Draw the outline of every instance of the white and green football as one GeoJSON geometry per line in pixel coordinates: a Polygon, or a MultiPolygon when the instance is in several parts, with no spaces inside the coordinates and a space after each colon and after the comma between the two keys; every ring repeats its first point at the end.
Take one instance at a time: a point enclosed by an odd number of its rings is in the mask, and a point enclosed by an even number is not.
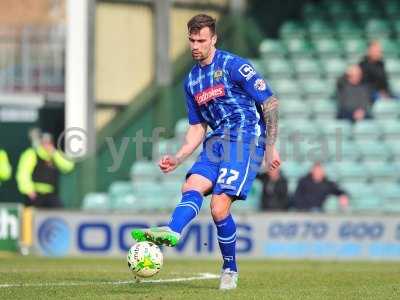
{"type": "Polygon", "coordinates": [[[159,272],[163,264],[163,255],[159,247],[155,244],[151,242],[144,241],[135,244],[129,249],[127,257],[128,266],[135,276],[142,277],[144,278],[153,276],[159,272]]]}

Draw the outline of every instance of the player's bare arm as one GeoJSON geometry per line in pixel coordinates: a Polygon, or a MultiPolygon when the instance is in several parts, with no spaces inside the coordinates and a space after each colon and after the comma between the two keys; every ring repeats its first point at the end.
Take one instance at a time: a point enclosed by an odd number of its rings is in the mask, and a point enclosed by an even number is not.
{"type": "Polygon", "coordinates": [[[174,155],[166,155],[162,157],[159,163],[160,168],[164,173],[168,173],[174,170],[188,157],[193,153],[202,142],[204,138],[207,131],[207,123],[198,123],[200,124],[190,125],[185,135],[184,143],[178,152],[174,155]]]}
{"type": "Polygon", "coordinates": [[[279,154],[276,149],[275,146],[278,134],[279,109],[279,102],[277,98],[272,94],[262,105],[263,113],[263,117],[266,124],[267,143],[266,148],[266,164],[267,170],[272,170],[278,168],[281,164],[279,154]]]}

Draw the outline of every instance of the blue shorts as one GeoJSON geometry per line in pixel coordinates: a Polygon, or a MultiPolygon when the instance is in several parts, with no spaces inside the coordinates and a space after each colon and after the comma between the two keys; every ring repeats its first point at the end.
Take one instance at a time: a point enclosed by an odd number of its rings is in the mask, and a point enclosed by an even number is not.
{"type": "Polygon", "coordinates": [[[231,196],[235,199],[245,200],[253,182],[259,170],[263,160],[265,148],[254,144],[225,140],[219,137],[213,137],[205,140],[203,144],[203,149],[197,160],[187,174],[186,178],[193,174],[198,174],[210,180],[213,184],[212,194],[220,194],[224,193],[231,196]]]}

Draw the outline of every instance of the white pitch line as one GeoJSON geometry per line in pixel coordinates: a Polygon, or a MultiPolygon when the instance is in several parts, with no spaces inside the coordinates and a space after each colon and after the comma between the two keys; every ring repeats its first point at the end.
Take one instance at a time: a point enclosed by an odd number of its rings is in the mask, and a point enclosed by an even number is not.
{"type": "MultiPolygon", "coordinates": [[[[71,282],[37,283],[15,284],[0,284],[0,288],[26,287],[45,287],[68,286],[75,286],[98,285],[117,285],[134,284],[138,281],[133,280],[131,281],[122,281],[100,282],[71,282]]],[[[179,282],[199,280],[206,280],[219,278],[219,275],[208,273],[200,273],[198,276],[178,278],[164,279],[142,280],[138,283],[148,283],[179,282]]]]}

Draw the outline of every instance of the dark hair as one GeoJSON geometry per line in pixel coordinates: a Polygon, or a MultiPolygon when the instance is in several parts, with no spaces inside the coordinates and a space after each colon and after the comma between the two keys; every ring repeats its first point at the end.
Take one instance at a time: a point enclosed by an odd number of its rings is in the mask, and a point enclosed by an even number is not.
{"type": "Polygon", "coordinates": [[[208,15],[204,14],[200,14],[193,17],[189,20],[187,24],[189,34],[190,33],[194,33],[199,31],[203,28],[208,27],[213,35],[216,33],[216,20],[212,17],[208,15]]]}

